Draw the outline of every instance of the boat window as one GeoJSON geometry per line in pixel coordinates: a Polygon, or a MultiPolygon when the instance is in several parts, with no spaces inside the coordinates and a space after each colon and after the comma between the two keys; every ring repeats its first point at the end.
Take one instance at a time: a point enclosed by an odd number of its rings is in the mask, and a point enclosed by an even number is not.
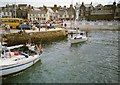
{"type": "Polygon", "coordinates": [[[5,50],[5,52],[9,52],[9,50],[5,50]]]}
{"type": "Polygon", "coordinates": [[[4,54],[4,51],[2,51],[2,54],[4,54]]]}
{"type": "Polygon", "coordinates": [[[76,37],[73,38],[76,39],[76,37]]]}
{"type": "Polygon", "coordinates": [[[83,35],[83,33],[80,33],[80,35],[83,35]]]}

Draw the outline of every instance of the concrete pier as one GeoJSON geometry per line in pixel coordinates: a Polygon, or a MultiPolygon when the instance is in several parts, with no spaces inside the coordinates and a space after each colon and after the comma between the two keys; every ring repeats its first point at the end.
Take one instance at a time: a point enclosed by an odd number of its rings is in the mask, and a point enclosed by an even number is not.
{"type": "Polygon", "coordinates": [[[31,31],[27,32],[23,33],[25,32],[21,33],[13,33],[7,34],[7,40],[8,46],[20,44],[24,44],[29,42],[30,39],[32,43],[33,42],[38,42],[45,43],[53,41],[60,39],[63,39],[67,37],[68,33],[69,32],[65,29],[60,28],[58,29],[53,29],[45,31],[35,31],[35,32],[33,31],[29,32],[31,31]]]}

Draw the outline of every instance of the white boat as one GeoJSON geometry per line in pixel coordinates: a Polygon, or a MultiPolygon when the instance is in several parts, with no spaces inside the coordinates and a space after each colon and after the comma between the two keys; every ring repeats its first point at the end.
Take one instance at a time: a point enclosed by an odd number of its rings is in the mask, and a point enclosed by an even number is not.
{"type": "MultiPolygon", "coordinates": [[[[84,42],[88,40],[87,33],[86,31],[86,33],[79,30],[77,29],[79,29],[77,21],[79,20],[79,12],[80,12],[77,8],[76,11],[76,15],[74,23],[74,27],[76,27],[74,29],[76,30],[69,30],[69,34],[71,34],[71,36],[70,40],[71,44],[84,42]],[[74,37],[73,34],[76,34],[74,37]]],[[[72,26],[70,27],[73,29],[72,26]]],[[[72,25],[72,23],[70,24],[72,25]]]]}
{"type": "Polygon", "coordinates": [[[0,59],[0,76],[3,76],[11,74],[16,73],[25,69],[31,66],[36,63],[36,62],[40,60],[40,55],[42,54],[38,51],[34,51],[36,50],[33,51],[33,48],[31,49],[32,48],[28,48],[31,46],[23,45],[18,45],[9,47],[4,46],[3,45],[0,59]],[[24,52],[25,51],[27,52],[24,52]]]}
{"type": "Polygon", "coordinates": [[[78,32],[80,33],[76,33],[76,35],[70,38],[70,40],[71,44],[84,42],[88,40],[88,37],[87,37],[85,32],[78,32]]]}

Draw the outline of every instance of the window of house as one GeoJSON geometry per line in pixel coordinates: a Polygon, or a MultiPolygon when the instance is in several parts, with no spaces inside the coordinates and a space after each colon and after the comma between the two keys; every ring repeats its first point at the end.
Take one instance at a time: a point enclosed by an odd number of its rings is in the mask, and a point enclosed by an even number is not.
{"type": "Polygon", "coordinates": [[[8,12],[8,15],[10,15],[10,12],[8,12]]]}
{"type": "Polygon", "coordinates": [[[62,15],[59,16],[62,17],[62,15]]]}
{"type": "Polygon", "coordinates": [[[117,11],[116,16],[118,16],[118,12],[117,11]]]}
{"type": "Polygon", "coordinates": [[[65,16],[66,18],[66,15],[65,16]]]}
{"type": "Polygon", "coordinates": [[[4,14],[5,16],[5,11],[4,14]]]}

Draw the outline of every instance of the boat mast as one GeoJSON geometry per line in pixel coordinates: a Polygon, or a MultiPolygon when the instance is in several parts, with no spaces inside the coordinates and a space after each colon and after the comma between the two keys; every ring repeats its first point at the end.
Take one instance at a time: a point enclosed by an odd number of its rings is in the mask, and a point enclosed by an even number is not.
{"type": "Polygon", "coordinates": [[[76,20],[77,22],[79,15],[79,8],[78,10],[77,5],[76,3],[76,6],[75,11],[76,11],[75,15],[76,13],[75,22],[76,34],[77,37],[78,32],[76,20]]]}
{"type": "Polygon", "coordinates": [[[15,19],[16,17],[16,0],[15,1],[15,19]]]}
{"type": "MultiPolygon", "coordinates": [[[[72,15],[70,16],[70,21],[71,21],[71,29],[73,29],[72,15]]],[[[71,5],[73,5],[73,0],[71,0],[71,5]]],[[[72,8],[70,8],[71,12],[72,12],[72,8]]],[[[72,14],[72,13],[71,13],[72,14]]]]}

